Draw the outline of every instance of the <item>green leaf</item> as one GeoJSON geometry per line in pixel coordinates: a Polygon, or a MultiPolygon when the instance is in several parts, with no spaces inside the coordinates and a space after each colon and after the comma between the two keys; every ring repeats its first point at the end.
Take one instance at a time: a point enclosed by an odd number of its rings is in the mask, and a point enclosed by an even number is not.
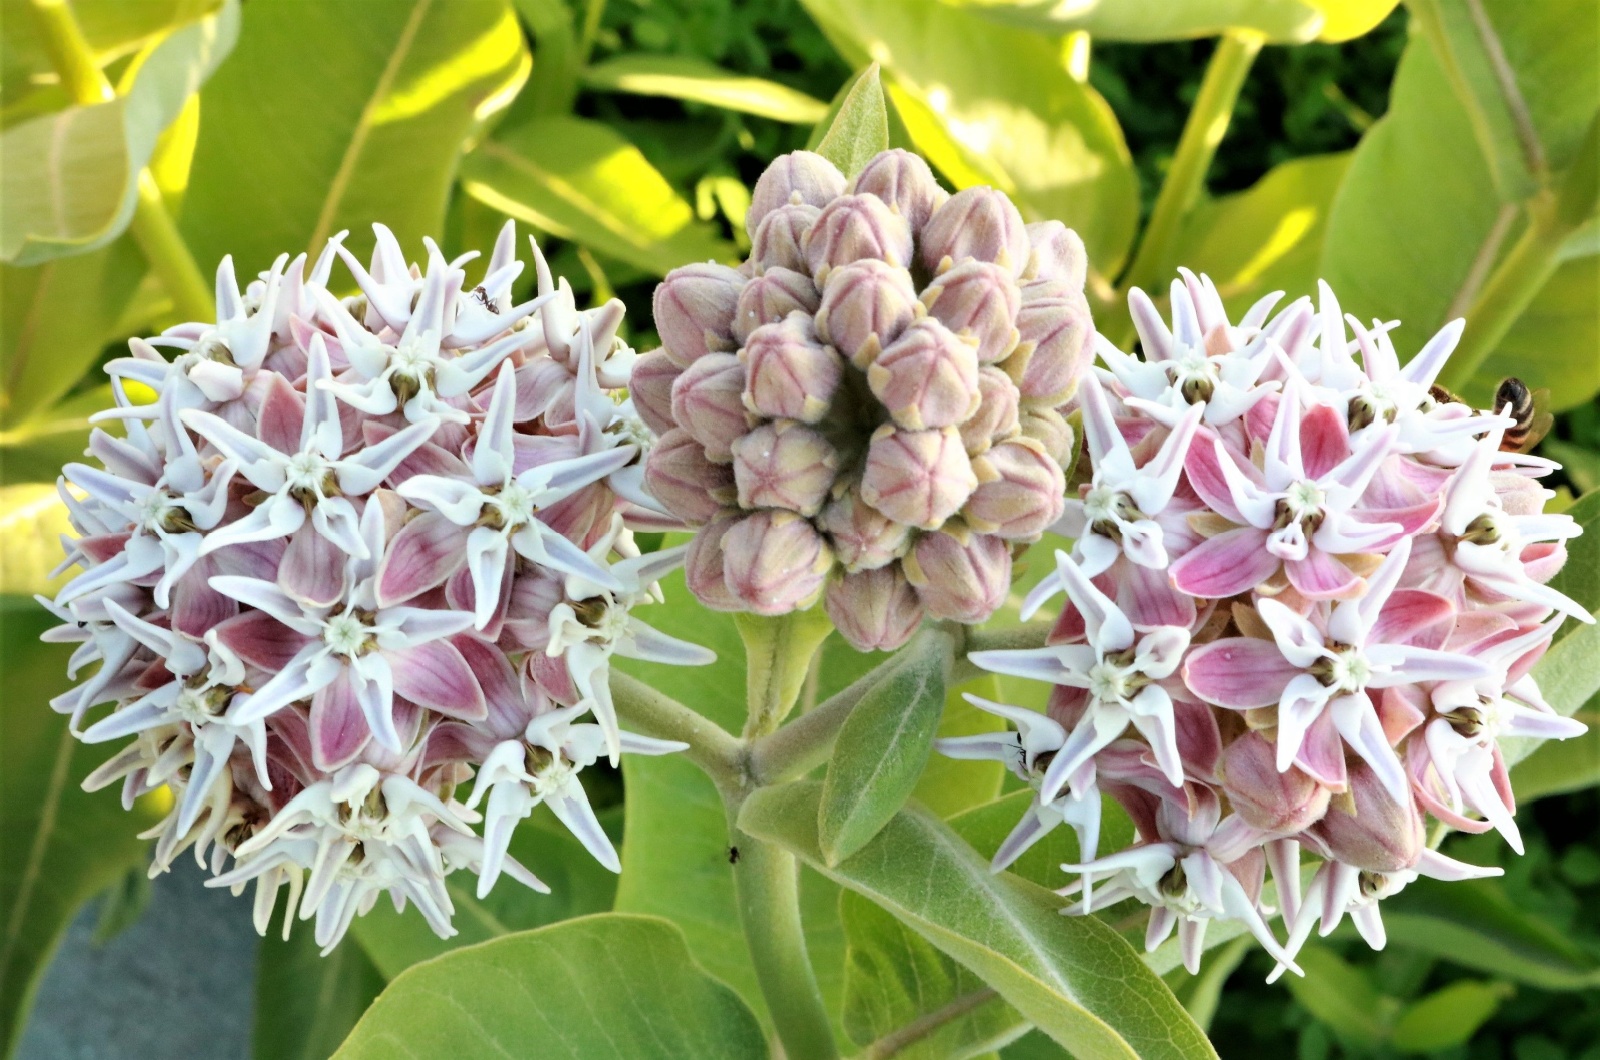
{"type": "Polygon", "coordinates": [[[325,958],[307,925],[299,924],[286,942],[275,932],[269,932],[258,947],[252,1060],[320,1060],[333,1054],[386,983],[355,939],[347,937],[325,958]]]}
{"type": "Polygon", "coordinates": [[[1546,282],[1513,327],[1476,373],[1473,385],[1463,392],[1464,397],[1482,402],[1485,407],[1492,402],[1493,389],[1505,376],[1516,375],[1532,386],[1551,389],[1551,409],[1563,409],[1580,404],[1600,390],[1600,357],[1582,357],[1576,351],[1600,349],[1600,254],[1563,262],[1546,282]]]}
{"type": "Polygon", "coordinates": [[[329,236],[349,228],[348,247],[363,256],[372,245],[371,222],[386,223],[410,252],[423,235],[439,236],[463,140],[508,101],[527,74],[529,62],[521,28],[504,0],[452,3],[436,0],[365,0],[361,3],[307,4],[291,0],[253,0],[244,7],[240,45],[201,95],[203,116],[181,225],[202,268],[231,253],[241,278],[267,268],[279,253],[307,250],[314,256],[329,236]]]}
{"type": "Polygon", "coordinates": [[[64,672],[70,651],[64,646],[39,644],[38,635],[57,623],[30,599],[8,596],[0,600],[0,641],[7,693],[0,699],[0,833],[6,845],[0,861],[0,1055],[9,1055],[16,1045],[40,975],[80,905],[145,861],[147,843],[136,836],[171,808],[164,791],[138,800],[132,813],[123,812],[115,790],[86,793],[79,786],[84,777],[112,754],[107,748],[83,746],[71,737],[64,718],[50,710],[48,700],[72,687],[64,672]]]}
{"type": "Polygon", "coordinates": [[[829,159],[848,177],[860,171],[871,158],[890,146],[887,107],[880,76],[879,65],[874,61],[856,78],[834,114],[829,119],[826,127],[815,147],[816,152],[829,159]]]}
{"type": "Polygon", "coordinates": [[[1600,702],[1594,702],[1591,709],[1579,712],[1573,717],[1589,727],[1585,733],[1566,740],[1546,741],[1519,763],[1511,775],[1513,791],[1518,805],[1548,796],[1570,793],[1600,784],[1600,702]]]}
{"type": "Polygon", "coordinates": [[[518,95],[506,117],[507,122],[515,121],[518,114],[537,116],[569,113],[576,98],[584,58],[580,52],[574,25],[572,7],[564,0],[513,0],[517,11],[532,33],[535,44],[535,62],[528,84],[518,95]]]}
{"type": "MultiPolygon", "coordinates": [[[[100,67],[137,52],[174,27],[210,13],[218,7],[221,0],[141,0],[136,4],[121,0],[72,0],[72,11],[100,67]]],[[[35,18],[15,4],[7,13],[5,33],[0,38],[0,92],[9,106],[30,91],[43,92],[53,89],[54,67],[35,18]]]]}
{"type": "Polygon", "coordinates": [[[1295,998],[1344,1042],[1367,1048],[1375,1047],[1387,1038],[1395,1002],[1379,993],[1363,970],[1345,961],[1329,949],[1315,945],[1302,948],[1297,958],[1306,976],[1285,976],[1284,981],[1295,998]]]}
{"type": "Polygon", "coordinates": [[[1227,981],[1253,947],[1254,939],[1242,934],[1210,954],[1197,975],[1190,977],[1184,988],[1177,992],[1185,1008],[1203,1031],[1208,1031],[1221,1000],[1222,991],[1227,981]]]}
{"type": "MultiPolygon", "coordinates": [[[[992,858],[1006,837],[1029,810],[1036,794],[1030,788],[1011,792],[983,805],[968,810],[949,819],[949,826],[986,859],[992,858]]],[[[1075,832],[1071,827],[1057,826],[1034,844],[1006,870],[1040,886],[1052,889],[1064,885],[1068,880],[1059,866],[1082,861],[1075,832]]],[[[1100,851],[1122,850],[1135,840],[1132,821],[1113,798],[1103,796],[1100,851]]]]}
{"type": "Polygon", "coordinates": [[[178,117],[186,102],[234,46],[239,24],[238,6],[229,1],[216,14],[171,33],[144,59],[127,93],[107,102],[72,107],[16,125],[0,134],[0,153],[8,160],[0,184],[6,207],[0,215],[0,261],[26,266],[99,247],[118,237],[131,220],[138,195],[138,176],[149,161],[162,131],[178,117]]]}
{"type": "Polygon", "coordinates": [[[911,794],[928,759],[945,704],[945,689],[951,663],[950,637],[928,629],[919,636],[883,678],[866,693],[842,726],[824,781],[819,806],[818,831],[820,847],[830,867],[861,848],[892,818],[911,794]]]}
{"type": "Polygon", "coordinates": [[[918,148],[958,187],[988,183],[1012,195],[1028,220],[1059,218],[1081,234],[1097,271],[1114,275],[1133,240],[1138,210],[1137,179],[1114,115],[1099,94],[1067,73],[1057,41],[980,17],[969,10],[917,0],[803,0],[804,6],[848,61],[860,64],[877,59],[887,74],[889,94],[918,148]]]}
{"type": "Polygon", "coordinates": [[[99,896],[99,907],[92,940],[96,946],[103,945],[137,922],[146,910],[153,895],[153,887],[148,874],[141,864],[130,867],[99,896]]]}
{"type": "Polygon", "coordinates": [[[660,275],[688,261],[736,259],[734,248],[694,215],[692,207],[635,147],[605,124],[581,118],[564,116],[533,119],[479,145],[462,162],[462,182],[468,194],[494,208],[556,236],[578,242],[596,252],[660,275]]]}
{"type": "Polygon", "coordinates": [[[1511,991],[1506,984],[1466,980],[1453,983],[1429,994],[1406,1007],[1394,1025],[1391,1043],[1402,1052],[1430,1053],[1467,1043],[1494,1014],[1511,991]]]}
{"type": "MultiPolygon", "coordinates": [[[[911,796],[937,815],[947,819],[972,808],[990,802],[999,796],[1005,773],[1005,766],[997,761],[958,759],[936,753],[929,757],[911,796]]],[[[1000,699],[996,675],[986,674],[964,685],[948,689],[936,736],[940,738],[964,736],[1004,729],[1005,721],[975,707],[965,699],[963,693],[970,692],[989,699],[1000,699]]]]}
{"type": "Polygon", "coordinates": [[[385,989],[335,1055],[342,1060],[394,1057],[398,1051],[413,1056],[537,1056],[544,1060],[681,1060],[754,1060],[769,1055],[759,1024],[733,991],[707,975],[692,959],[681,933],[666,920],[602,913],[515,935],[455,952],[407,970],[385,989]]]}
{"type": "Polygon", "coordinates": [[[959,1060],[998,1048],[1027,1030],[1029,1025],[974,974],[939,951],[889,913],[855,892],[843,892],[839,904],[848,942],[843,1022],[852,1041],[863,1048],[914,1023],[922,1034],[892,1055],[905,1060],[959,1060]]]}
{"type": "Polygon", "coordinates": [[[65,505],[60,499],[55,486],[41,482],[0,486],[0,592],[28,597],[36,593],[52,595],[69,579],[67,573],[51,579],[50,573],[64,558],[60,535],[73,532],[65,505]]]}
{"type": "Polygon", "coordinates": [[[1084,31],[1096,39],[1147,42],[1215,36],[1230,29],[1244,29],[1262,33],[1275,43],[1302,43],[1316,38],[1325,20],[1312,0],[1121,0],[1115,3],[1064,4],[1050,0],[949,0],[957,6],[966,7],[998,21],[1051,34],[1084,31]]]}
{"type": "Polygon", "coordinates": [[[756,792],[746,803],[738,823],[747,831],[780,844],[843,885],[866,896],[989,983],[1025,1016],[1083,1060],[1105,1057],[1140,1058],[1215,1057],[1215,1052],[1169,991],[1116,932],[1093,917],[1061,917],[1061,900],[1050,892],[1008,874],[993,875],[984,860],[943,822],[915,804],[902,809],[869,844],[834,868],[826,867],[816,827],[821,784],[804,781],[756,792]]]}
{"type": "Polygon", "coordinates": [[[588,88],[692,101],[796,124],[813,124],[825,117],[827,105],[809,95],[776,82],[732,73],[704,60],[687,56],[626,54],[589,67],[581,77],[588,88]]]}

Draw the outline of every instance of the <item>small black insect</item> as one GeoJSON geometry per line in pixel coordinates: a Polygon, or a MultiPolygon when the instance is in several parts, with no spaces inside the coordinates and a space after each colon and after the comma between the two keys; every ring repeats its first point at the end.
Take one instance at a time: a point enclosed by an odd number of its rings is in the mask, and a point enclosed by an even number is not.
{"type": "Polygon", "coordinates": [[[738,846],[729,846],[728,859],[730,865],[736,865],[741,857],[738,846]]]}

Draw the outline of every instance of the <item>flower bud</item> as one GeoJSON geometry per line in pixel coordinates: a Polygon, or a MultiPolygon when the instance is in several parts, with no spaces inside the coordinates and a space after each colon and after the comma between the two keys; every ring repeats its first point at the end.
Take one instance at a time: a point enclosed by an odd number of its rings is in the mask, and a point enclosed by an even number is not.
{"type": "Polygon", "coordinates": [[[763,511],[745,516],[722,537],[725,583],[746,609],[761,615],[778,615],[809,606],[820,594],[833,558],[824,539],[807,520],[790,511],[763,511]]]}
{"type": "Polygon", "coordinates": [[[1074,231],[1055,219],[1026,225],[1031,248],[1028,264],[1022,275],[1023,280],[1054,280],[1063,282],[1075,291],[1082,291],[1086,280],[1087,256],[1082,240],[1074,231]]]}
{"type": "Polygon", "coordinates": [[[855,176],[846,190],[851,194],[872,194],[881,199],[904,218],[914,236],[920,233],[934,212],[950,196],[938,184],[926,162],[919,155],[898,148],[878,153],[855,176]]]}
{"type": "Polygon", "coordinates": [[[978,483],[957,431],[953,428],[913,431],[886,425],[877,430],[870,441],[860,494],[867,504],[900,523],[930,530],[936,529],[961,508],[978,483]]]}
{"type": "Polygon", "coordinates": [[[746,370],[745,406],[752,412],[765,417],[794,419],[809,423],[819,422],[826,413],[843,376],[844,361],[835,350],[817,341],[811,316],[797,310],[779,323],[763,325],[754,331],[738,355],[746,370]]]}
{"type": "Polygon", "coordinates": [[[818,432],[793,420],[781,420],[759,426],[733,443],[734,473],[740,506],[747,509],[780,507],[810,517],[820,511],[833,482],[839,461],[833,446],[818,432]]]}
{"type": "Polygon", "coordinates": [[[1360,869],[1376,872],[1393,872],[1414,866],[1426,844],[1425,825],[1414,798],[1408,794],[1403,804],[1397,802],[1365,761],[1348,759],[1348,792],[1331,799],[1326,813],[1309,831],[1324,844],[1335,859],[1360,869]]]}
{"type": "Polygon", "coordinates": [[[893,651],[908,641],[922,620],[924,609],[914,590],[897,564],[876,569],[847,574],[829,584],[824,599],[824,608],[835,627],[849,644],[861,651],[893,651]]]}
{"type": "Polygon", "coordinates": [[[1019,431],[1018,415],[1020,396],[1016,386],[1002,370],[992,365],[980,367],[978,378],[979,408],[972,416],[959,427],[964,446],[969,454],[980,454],[996,442],[1015,436],[1019,431]]]}
{"type": "Polygon", "coordinates": [[[683,428],[674,428],[662,436],[647,457],[644,473],[644,487],[670,513],[692,527],[708,523],[724,505],[732,504],[736,495],[734,471],[724,464],[713,463],[706,458],[703,446],[683,428]]]}
{"type": "Polygon", "coordinates": [[[880,199],[872,195],[844,195],[829,203],[806,234],[804,244],[807,265],[819,285],[825,283],[829,270],[863,259],[879,259],[899,268],[911,265],[913,245],[910,229],[905,219],[896,214],[880,199]]]}
{"type": "Polygon", "coordinates": [[[874,509],[861,498],[859,486],[853,485],[824,507],[818,522],[819,526],[830,537],[836,557],[845,570],[853,572],[883,567],[903,555],[909,542],[910,529],[874,509]]]}
{"type": "Polygon", "coordinates": [[[629,383],[629,394],[640,417],[650,429],[659,435],[663,435],[676,426],[671,409],[671,393],[673,384],[683,370],[673,363],[666,351],[658,349],[641,356],[634,365],[629,383]]]}
{"type": "Polygon", "coordinates": [[[866,259],[830,271],[816,317],[816,326],[820,337],[838,350],[859,368],[865,369],[885,346],[894,341],[922,312],[909,274],[905,270],[874,259],[866,259]]]}
{"type": "Polygon", "coordinates": [[[1245,731],[1224,750],[1220,769],[1224,789],[1234,810],[1248,825],[1279,835],[1292,835],[1303,831],[1321,819],[1328,809],[1330,790],[1295,766],[1281,773],[1276,769],[1274,744],[1259,732],[1245,731]]]}
{"type": "Polygon", "coordinates": [[[762,173],[752,191],[751,203],[746,220],[746,231],[753,237],[757,228],[766,216],[783,205],[801,203],[820,208],[845,191],[845,177],[827,158],[809,151],[796,151],[776,158],[762,173]]]}
{"type": "Polygon", "coordinates": [[[999,265],[1015,276],[1020,274],[1028,262],[1030,247],[1023,219],[1006,194],[989,187],[971,187],[955,194],[936,210],[923,231],[921,251],[923,264],[932,272],[937,274],[970,258],[999,265]]]}
{"type": "Polygon", "coordinates": [[[731,462],[731,443],[748,430],[748,417],[742,397],[745,386],[745,371],[737,356],[729,352],[704,355],[680,375],[672,387],[672,411],[674,420],[705,447],[707,457],[715,463],[731,462]]]}
{"type": "Polygon", "coordinates": [[[868,385],[898,424],[912,430],[956,426],[974,414],[979,399],[977,355],[973,346],[957,337],[938,321],[926,318],[912,325],[882,352],[867,370],[868,385]]]}
{"type": "Polygon", "coordinates": [[[1067,298],[1052,297],[1029,299],[1025,287],[1023,303],[1016,319],[1022,340],[1003,366],[1017,383],[1024,402],[1053,407],[1063,404],[1075,392],[1078,379],[1092,357],[1090,339],[1093,327],[1086,299],[1079,293],[1067,298]]]}
{"type": "Polygon", "coordinates": [[[1003,360],[1016,345],[1020,338],[1015,319],[1021,305],[1021,295],[1010,273],[995,264],[970,260],[955,266],[932,281],[924,291],[921,299],[931,315],[943,323],[955,334],[976,344],[979,363],[988,364],[1003,360]]]}
{"type": "Polygon", "coordinates": [[[740,294],[733,329],[736,340],[742,345],[758,327],[781,321],[792,312],[799,311],[809,315],[817,311],[821,298],[808,274],[781,267],[773,267],[749,281],[740,294]]]}
{"type": "Polygon", "coordinates": [[[985,620],[1003,603],[1009,588],[1012,563],[1010,549],[1003,540],[992,535],[972,533],[960,526],[954,531],[940,531],[922,536],[903,562],[904,571],[930,615],[969,624],[985,620]]]}
{"type": "Polygon", "coordinates": [[[739,295],[746,280],[736,269],[712,263],[696,263],[671,271],[656,288],[653,299],[654,322],[668,356],[681,368],[709,352],[735,350],[733,322],[739,295]]]}
{"type": "Polygon", "coordinates": [[[1066,469],[1071,458],[1075,440],[1072,427],[1056,408],[1031,406],[1022,410],[1019,417],[1019,428],[1022,435],[1039,441],[1050,456],[1061,466],[1066,469]]]}
{"type": "Polygon", "coordinates": [[[725,611],[740,611],[744,608],[739,598],[730,590],[725,577],[725,560],[723,544],[726,535],[743,517],[743,513],[736,510],[725,510],[697,531],[685,554],[685,579],[688,587],[702,604],[714,610],[725,611]]]}
{"type": "Polygon", "coordinates": [[[1034,540],[1060,517],[1064,508],[1065,477],[1060,467],[1046,452],[1039,442],[1025,437],[998,444],[972,462],[979,484],[963,509],[963,519],[978,533],[992,533],[1009,540],[1034,540]]]}
{"type": "Polygon", "coordinates": [[[757,274],[779,268],[810,274],[803,248],[807,234],[816,222],[821,212],[817,207],[807,204],[796,203],[782,206],[768,214],[754,232],[749,262],[757,274]]]}

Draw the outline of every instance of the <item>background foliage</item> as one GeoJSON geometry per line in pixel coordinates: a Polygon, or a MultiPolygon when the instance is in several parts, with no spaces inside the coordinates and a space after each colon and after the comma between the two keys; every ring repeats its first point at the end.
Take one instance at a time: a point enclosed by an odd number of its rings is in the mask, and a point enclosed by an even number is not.
{"type": "MultiPolygon", "coordinates": [[[[407,246],[441,231],[447,253],[486,246],[507,215],[535,231],[583,299],[624,298],[634,345],[649,348],[649,295],[658,276],[684,261],[738,258],[750,185],[771,157],[805,145],[859,65],[882,64],[893,138],[926,154],[951,188],[992,182],[1034,218],[1061,217],[1088,241],[1097,323],[1116,342],[1131,339],[1122,297],[1133,282],[1160,291],[1177,263],[1210,273],[1234,309],[1275,288],[1306,294],[1324,276],[1357,316],[1403,319],[1402,352],[1457,314],[1470,320],[1454,388],[1479,401],[1509,372],[1551,389],[1558,422],[1542,451],[1563,462],[1561,505],[1600,484],[1600,235],[1593,212],[1600,175],[1600,17],[1586,0],[1112,0],[1098,5],[956,0],[74,0],[91,64],[66,65],[40,20],[60,15],[55,0],[4,0],[0,55],[0,149],[5,161],[0,237],[0,557],[5,691],[0,717],[0,1042],[15,1045],[36,980],[75,909],[98,892],[112,926],[136,915],[144,846],[130,837],[160,806],[123,813],[112,794],[77,790],[98,754],[75,746],[44,702],[65,687],[63,651],[35,643],[63,513],[48,482],[83,447],[89,413],[110,403],[97,367],[128,337],[209,312],[209,272],[227,252],[248,275],[345,227],[364,255],[374,219],[391,225],[407,246]]],[[[572,1056],[641,1055],[755,1055],[767,1015],[736,925],[722,807],[709,781],[685,761],[634,758],[590,792],[625,849],[620,880],[595,867],[555,823],[535,815],[513,850],[553,885],[553,896],[455,891],[461,935],[441,943],[414,917],[377,911],[325,962],[303,936],[262,946],[259,1010],[305,1014],[257,1027],[259,1057],[326,1055],[386,985],[393,984],[344,1052],[384,1056],[385,1035],[409,1033],[416,995],[496,987],[466,953],[417,965],[470,942],[536,976],[616,962],[603,994],[655,1014],[636,1023],[572,1020],[561,1039],[572,1056]]],[[[1340,932],[1303,956],[1309,978],[1266,988],[1267,958],[1232,943],[1214,949],[1199,977],[1166,977],[1222,1055],[1600,1058],[1599,740],[1538,750],[1516,773],[1529,852],[1517,860],[1492,836],[1449,839],[1452,855],[1508,867],[1504,880],[1411,889],[1384,907],[1392,945],[1375,956],[1340,932]]],[[[885,1056],[886,1036],[935,1011],[951,1017],[892,1056],[1064,1056],[1039,1030],[1057,1008],[1020,990],[987,991],[950,908],[906,908],[872,854],[892,849],[963,864],[967,842],[987,856],[1017,812],[997,765],[934,759],[894,767],[923,808],[898,814],[861,854],[850,806],[826,837],[793,832],[814,817],[767,799],[745,825],[800,849],[808,942],[841,1044],[885,1056]]],[[[736,728],[743,662],[731,618],[705,614],[670,584],[663,628],[685,630],[722,653],[717,675],[636,665],[632,672],[736,728]]],[[[1026,907],[1074,854],[1067,837],[1027,856],[995,886],[1026,907]]],[[[807,697],[817,703],[874,663],[830,640],[807,697]]],[[[1574,634],[1557,679],[1580,703],[1594,693],[1592,642],[1574,634]]],[[[1597,533],[1568,569],[1568,592],[1596,606],[1597,533]]],[[[984,725],[953,691],[936,726],[946,736],[984,725]]],[[[531,1011],[496,1033],[533,1035],[545,1016],[531,1011]]],[[[1077,960],[1066,941],[1045,963],[1077,960]]],[[[581,1007],[551,998],[550,1019],[581,1007]]]]}

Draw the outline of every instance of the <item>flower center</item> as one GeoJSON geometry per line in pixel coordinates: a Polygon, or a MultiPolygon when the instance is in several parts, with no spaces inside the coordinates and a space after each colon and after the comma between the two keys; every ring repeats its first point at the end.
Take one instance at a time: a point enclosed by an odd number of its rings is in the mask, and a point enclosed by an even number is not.
{"type": "Polygon", "coordinates": [[[1103,485],[1094,485],[1083,498],[1086,518],[1094,532],[1115,541],[1121,541],[1121,525],[1141,519],[1145,516],[1126,493],[1103,485]]]}
{"type": "Polygon", "coordinates": [[[1373,675],[1371,665],[1357,647],[1330,644],[1331,657],[1320,660],[1311,667],[1310,671],[1325,686],[1347,695],[1362,692],[1373,675]]]}
{"type": "Polygon", "coordinates": [[[1277,504],[1274,529],[1283,529],[1298,522],[1308,532],[1314,531],[1323,519],[1323,508],[1326,498],[1324,491],[1311,481],[1298,481],[1291,484],[1277,504]]]}
{"type": "Polygon", "coordinates": [[[186,682],[173,706],[173,711],[192,725],[200,726],[213,721],[222,712],[234,690],[228,687],[212,683],[211,679],[202,673],[186,682]]]}
{"type": "Polygon", "coordinates": [[[1125,702],[1149,683],[1149,677],[1132,667],[1133,655],[1131,650],[1101,660],[1091,667],[1088,676],[1091,695],[1102,701],[1125,702]]]}
{"type": "Polygon", "coordinates": [[[314,504],[325,496],[337,494],[337,487],[330,464],[317,452],[299,452],[290,457],[285,468],[286,485],[290,494],[310,504],[314,504]]]}
{"type": "Polygon", "coordinates": [[[372,615],[360,610],[351,610],[328,618],[324,626],[323,639],[331,652],[351,658],[366,654],[376,645],[371,623],[372,615]]]}
{"type": "Polygon", "coordinates": [[[1202,352],[1191,349],[1180,358],[1173,362],[1169,370],[1173,385],[1177,387],[1184,400],[1191,405],[1210,400],[1220,380],[1220,376],[1214,361],[1202,352]]]}
{"type": "Polygon", "coordinates": [[[156,489],[138,503],[142,526],[153,532],[178,533],[198,531],[187,508],[176,502],[172,495],[163,490],[156,489]]]}
{"type": "Polygon", "coordinates": [[[536,493],[518,484],[513,480],[497,492],[490,492],[480,515],[480,523],[493,529],[513,529],[527,524],[532,521],[539,507],[536,493]]]}

